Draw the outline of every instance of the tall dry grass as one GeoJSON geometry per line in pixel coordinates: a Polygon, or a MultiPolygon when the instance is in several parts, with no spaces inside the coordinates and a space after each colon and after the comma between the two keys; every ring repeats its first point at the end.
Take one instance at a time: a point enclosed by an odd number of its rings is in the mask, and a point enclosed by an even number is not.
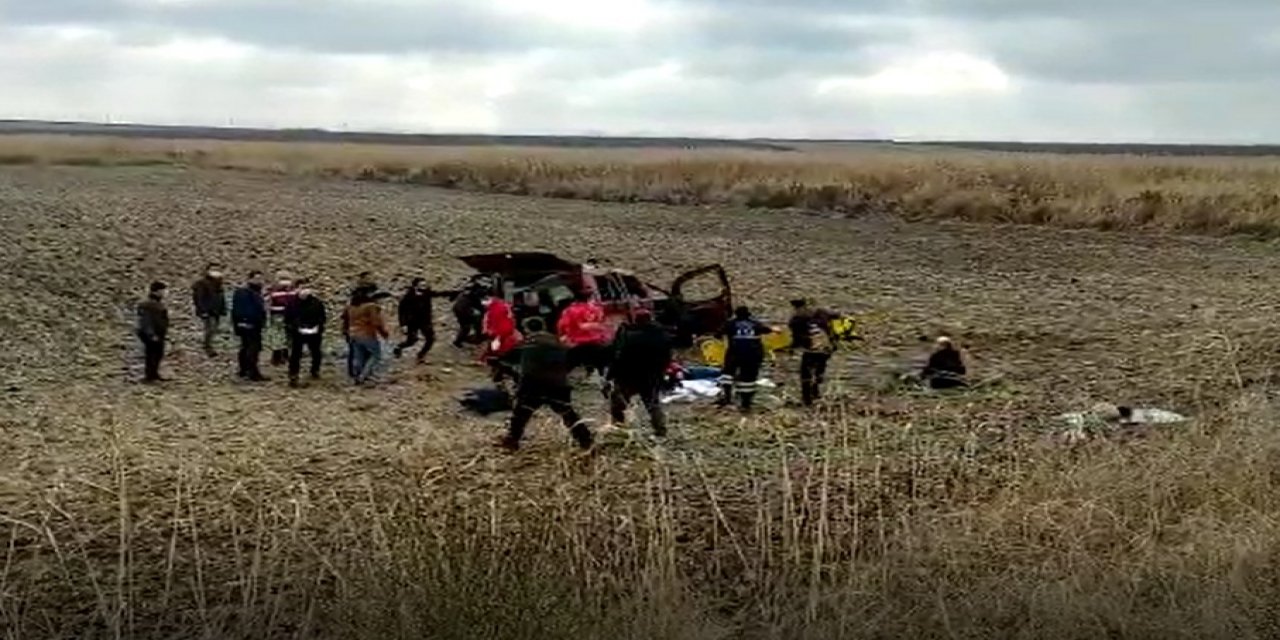
{"type": "Polygon", "coordinates": [[[1151,158],[1110,156],[1072,157],[892,148],[880,146],[826,150],[819,146],[796,152],[487,148],[427,148],[328,144],[149,140],[45,136],[0,137],[0,165],[44,163],[87,166],[173,165],[327,176],[511,194],[613,201],[638,201],[680,204],[725,204],[765,208],[798,208],[838,215],[890,214],[910,219],[953,219],[982,222],[1041,224],[1078,228],[1139,229],[1202,233],[1239,233],[1271,237],[1280,232],[1280,161],[1269,158],[1151,158]]]}
{"type": "Polygon", "coordinates": [[[85,422],[103,433],[102,477],[76,479],[31,500],[23,511],[0,515],[7,541],[0,581],[0,626],[9,638],[80,637],[149,638],[874,638],[1272,638],[1279,632],[1277,562],[1280,558],[1280,439],[1274,410],[1263,396],[1242,392],[1235,404],[1206,412],[1197,423],[1134,442],[1099,441],[1076,448],[1053,446],[1033,437],[989,439],[958,415],[918,415],[905,425],[845,410],[790,427],[773,421],[746,426],[754,440],[725,453],[665,451],[646,463],[615,451],[610,462],[539,459],[548,469],[536,480],[501,461],[463,458],[428,468],[407,464],[385,477],[343,485],[255,475],[228,459],[234,472],[186,465],[160,451],[146,451],[131,432],[147,427],[85,422]],[[806,428],[804,447],[786,437],[787,428],[806,428]]]}

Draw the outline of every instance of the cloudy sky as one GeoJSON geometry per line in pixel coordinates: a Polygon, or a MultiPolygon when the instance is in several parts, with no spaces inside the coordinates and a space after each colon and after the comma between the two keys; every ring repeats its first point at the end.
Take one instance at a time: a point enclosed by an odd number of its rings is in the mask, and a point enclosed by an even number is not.
{"type": "Polygon", "coordinates": [[[1095,141],[1280,142],[1280,0],[793,0],[789,5],[759,0],[66,0],[0,0],[0,117],[284,127],[289,126],[439,132],[659,134],[747,137],[868,137],[1095,141]]]}

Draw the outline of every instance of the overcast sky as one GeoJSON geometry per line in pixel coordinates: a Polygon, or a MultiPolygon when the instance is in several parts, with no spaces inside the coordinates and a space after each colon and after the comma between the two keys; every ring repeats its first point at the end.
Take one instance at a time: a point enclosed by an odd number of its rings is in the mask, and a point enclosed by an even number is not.
{"type": "Polygon", "coordinates": [[[790,0],[465,0],[0,0],[0,117],[283,127],[289,126],[436,132],[657,134],[747,137],[868,137],[1093,141],[1280,142],[1280,0],[790,0]]]}

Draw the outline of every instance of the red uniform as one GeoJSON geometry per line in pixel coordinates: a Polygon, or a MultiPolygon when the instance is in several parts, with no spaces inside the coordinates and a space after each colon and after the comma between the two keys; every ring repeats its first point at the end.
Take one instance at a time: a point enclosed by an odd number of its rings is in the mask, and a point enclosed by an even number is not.
{"type": "Polygon", "coordinates": [[[570,347],[589,345],[607,345],[612,341],[609,329],[605,324],[605,314],[603,306],[597,301],[575,302],[568,306],[562,314],[557,325],[557,331],[563,343],[570,347]]]}
{"type": "Polygon", "coordinates": [[[511,306],[503,300],[495,298],[487,306],[483,319],[483,332],[491,340],[484,357],[499,357],[510,351],[520,344],[522,337],[517,329],[511,306]]]}

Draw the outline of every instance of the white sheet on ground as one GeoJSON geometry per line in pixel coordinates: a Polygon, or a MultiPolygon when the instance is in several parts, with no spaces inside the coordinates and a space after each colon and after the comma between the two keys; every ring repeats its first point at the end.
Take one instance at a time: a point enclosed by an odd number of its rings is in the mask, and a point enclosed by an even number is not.
{"type": "MultiPolygon", "coordinates": [[[[667,404],[679,402],[683,403],[694,402],[699,400],[714,399],[720,395],[720,388],[717,380],[711,379],[709,380],[688,380],[682,381],[679,387],[663,395],[660,402],[667,404]]],[[[763,390],[776,388],[777,384],[767,379],[762,379],[757,382],[758,388],[763,390]]]]}

